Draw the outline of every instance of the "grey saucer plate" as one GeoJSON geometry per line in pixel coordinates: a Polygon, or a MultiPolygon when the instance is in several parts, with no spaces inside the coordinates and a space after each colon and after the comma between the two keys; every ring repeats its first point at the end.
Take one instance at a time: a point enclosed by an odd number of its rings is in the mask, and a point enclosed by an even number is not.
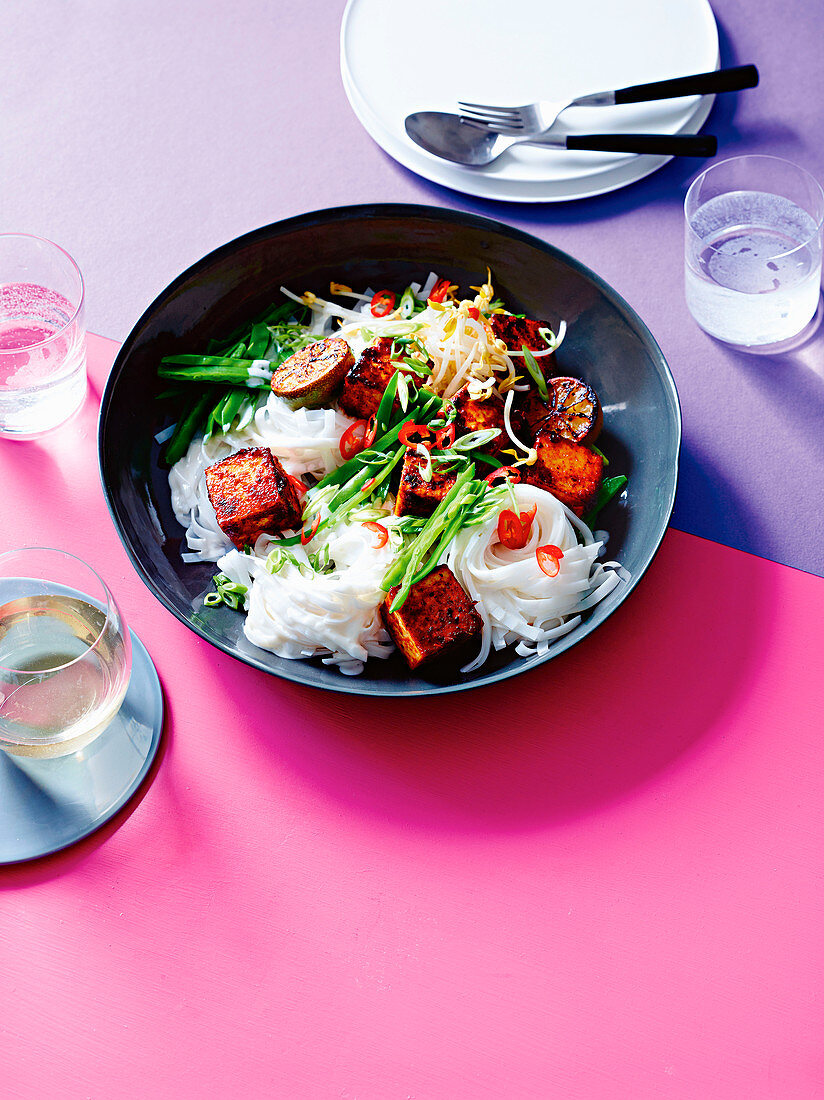
{"type": "Polygon", "coordinates": [[[639,316],[596,274],[565,253],[525,233],[495,221],[457,211],[412,205],[379,204],[318,211],[260,228],[212,252],[183,273],[150,305],[120,348],[102,398],[98,442],[102,484],[113,522],[137,571],[154,595],[189,628],[223,652],[269,673],[317,688],[372,695],[415,696],[462,690],[506,679],[552,659],[596,630],[633,590],[658,550],[674,504],[681,430],[680,409],[673,379],[659,347],[639,316]],[[204,608],[201,603],[216,568],[203,562],[187,566],[180,557],[184,533],[171,510],[168,477],[155,436],[178,418],[180,407],[157,378],[157,365],[164,355],[202,351],[213,337],[223,337],[282,297],[280,287],[328,296],[330,280],[358,288],[402,290],[412,281],[423,282],[431,270],[459,284],[464,294],[484,280],[489,266],[496,292],[512,311],[569,327],[557,357],[561,373],[583,377],[599,393],[606,425],[598,443],[610,461],[610,472],[629,476],[628,492],[602,512],[598,525],[609,531],[608,556],[623,564],[629,575],[572,632],[556,641],[544,656],[524,659],[507,650],[496,654],[475,674],[434,677],[411,672],[397,653],[388,660],[370,660],[361,676],[348,678],[317,660],[286,660],[252,646],[242,633],[242,616],[224,607],[204,608]]]}
{"type": "Polygon", "coordinates": [[[148,772],[160,744],[164,708],[159,679],[147,650],[132,631],[132,669],[130,683],[120,711],[108,729],[86,748],[72,755],[46,760],[10,756],[0,750],[0,864],[9,864],[33,859],[67,847],[96,830],[115,815],[135,793],[148,772]]]}

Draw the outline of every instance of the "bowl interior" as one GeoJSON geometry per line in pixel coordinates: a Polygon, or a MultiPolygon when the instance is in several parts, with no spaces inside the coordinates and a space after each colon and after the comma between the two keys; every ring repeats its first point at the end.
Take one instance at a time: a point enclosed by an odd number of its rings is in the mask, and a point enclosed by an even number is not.
{"type": "Polygon", "coordinates": [[[663,356],[643,322],[603,280],[561,251],[500,223],[462,213],[423,207],[390,205],[342,208],[306,215],[261,228],[214,251],[176,279],[147,310],[122,345],[103,395],[99,428],[99,452],[102,483],[112,518],[126,549],[143,580],[168,609],[210,643],[245,662],[288,679],[331,690],[400,695],[452,691],[495,681],[546,661],[586,637],[624,600],[647,568],[663,537],[674,504],[680,436],[680,414],[675,386],[663,356]],[[369,661],[361,677],[346,677],[316,661],[289,661],[255,648],[242,635],[242,616],[223,607],[200,607],[215,568],[208,564],[185,565],[180,557],[183,532],[171,510],[167,477],[154,436],[177,418],[175,404],[159,397],[166,385],[157,378],[157,365],[164,355],[203,350],[211,337],[223,336],[282,296],[279,287],[325,295],[332,280],[358,288],[402,289],[411,281],[423,282],[431,270],[448,277],[465,291],[484,280],[489,266],[496,291],[513,311],[569,326],[557,358],[564,372],[584,378],[596,389],[604,408],[604,429],[599,445],[610,461],[610,473],[626,473],[629,491],[603,511],[597,526],[610,532],[606,555],[621,562],[632,578],[608,595],[579,627],[555,643],[544,657],[523,659],[507,651],[497,655],[475,674],[442,680],[411,674],[401,657],[369,661]]]}

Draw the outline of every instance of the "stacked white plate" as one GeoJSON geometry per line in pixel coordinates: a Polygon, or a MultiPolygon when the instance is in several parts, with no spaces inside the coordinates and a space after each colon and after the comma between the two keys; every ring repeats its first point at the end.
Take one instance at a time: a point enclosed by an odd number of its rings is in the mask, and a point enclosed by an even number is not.
{"type": "MultiPolygon", "coordinates": [[[[419,148],[405,135],[404,118],[419,110],[455,112],[458,100],[514,105],[540,100],[565,101],[584,94],[713,70],[719,65],[718,32],[708,0],[520,0],[506,5],[497,0],[418,0],[413,4],[388,3],[384,0],[348,0],[341,27],[341,70],[344,88],[358,118],[375,141],[399,163],[433,182],[479,197],[524,202],[571,200],[609,192],[642,178],[668,162],[669,157],[552,150],[518,145],[485,169],[469,169],[438,159],[419,148]]],[[[620,106],[570,109],[560,117],[553,132],[697,134],[709,114],[714,97],[692,97],[620,106]]]]}

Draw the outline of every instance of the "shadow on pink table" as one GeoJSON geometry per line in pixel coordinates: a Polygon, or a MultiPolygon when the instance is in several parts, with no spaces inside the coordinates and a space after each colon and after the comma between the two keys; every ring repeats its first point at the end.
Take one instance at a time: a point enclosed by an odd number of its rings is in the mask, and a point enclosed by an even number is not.
{"type": "Polygon", "coordinates": [[[774,564],[671,530],[648,574],[629,601],[583,643],[540,668],[499,685],[433,699],[396,700],[324,693],[269,678],[235,662],[217,660],[214,670],[226,691],[244,699],[251,712],[275,715],[268,727],[253,732],[260,756],[269,753],[326,796],[356,810],[423,829],[501,831],[529,829],[576,819],[625,797],[716,733],[754,672],[759,642],[769,628],[774,564]]]}

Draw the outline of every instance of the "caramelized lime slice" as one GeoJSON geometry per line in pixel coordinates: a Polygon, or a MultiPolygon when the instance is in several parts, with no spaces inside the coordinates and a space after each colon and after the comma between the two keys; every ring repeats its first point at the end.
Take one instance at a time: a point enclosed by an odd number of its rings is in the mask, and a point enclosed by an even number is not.
{"type": "Polygon", "coordinates": [[[600,433],[603,421],[602,411],[597,396],[592,388],[581,380],[570,377],[555,377],[546,381],[551,395],[554,394],[554,407],[548,421],[553,431],[571,441],[590,445],[600,433]]]}

